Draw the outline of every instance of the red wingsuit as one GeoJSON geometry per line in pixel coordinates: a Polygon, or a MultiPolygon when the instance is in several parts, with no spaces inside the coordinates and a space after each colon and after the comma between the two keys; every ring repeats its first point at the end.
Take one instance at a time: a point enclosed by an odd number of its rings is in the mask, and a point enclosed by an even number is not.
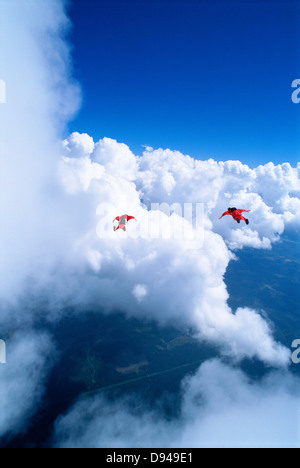
{"type": "Polygon", "coordinates": [[[118,221],[119,223],[118,227],[116,228],[115,226],[114,229],[115,231],[119,229],[123,229],[125,232],[126,228],[126,223],[132,219],[136,219],[135,217],[126,215],[121,215],[123,216],[117,216],[113,221],[113,222],[118,221]]]}
{"type": "Polygon", "coordinates": [[[231,215],[239,224],[241,220],[245,221],[246,224],[249,224],[249,220],[245,218],[240,214],[244,212],[249,212],[252,210],[234,209],[229,209],[229,210],[223,213],[222,215],[219,219],[226,215],[231,215]]]}

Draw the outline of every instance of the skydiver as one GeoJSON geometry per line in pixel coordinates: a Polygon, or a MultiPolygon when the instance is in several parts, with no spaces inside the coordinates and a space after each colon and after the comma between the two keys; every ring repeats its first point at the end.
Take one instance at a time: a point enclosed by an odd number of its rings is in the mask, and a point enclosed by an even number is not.
{"type": "Polygon", "coordinates": [[[241,220],[246,221],[244,222],[248,225],[249,224],[249,220],[245,218],[240,214],[244,212],[249,212],[252,210],[248,210],[238,209],[234,207],[230,208],[228,208],[228,211],[224,212],[220,218],[218,219],[220,219],[226,215],[230,215],[234,218],[233,219],[237,221],[237,223],[240,223],[241,220]]]}
{"type": "Polygon", "coordinates": [[[123,231],[126,231],[126,226],[127,222],[133,219],[136,221],[137,221],[135,217],[134,216],[130,216],[125,214],[126,215],[118,216],[113,220],[113,224],[116,221],[120,222],[119,223],[118,227],[114,226],[113,228],[115,232],[116,231],[120,229],[123,229],[123,231]]]}

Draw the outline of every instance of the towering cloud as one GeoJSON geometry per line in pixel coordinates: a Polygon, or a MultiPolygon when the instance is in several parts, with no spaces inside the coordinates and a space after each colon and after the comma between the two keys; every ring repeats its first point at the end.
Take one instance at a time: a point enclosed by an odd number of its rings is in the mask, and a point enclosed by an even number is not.
{"type": "Polygon", "coordinates": [[[58,145],[61,129],[79,103],[79,95],[78,88],[70,82],[68,65],[69,61],[69,53],[64,37],[69,26],[69,22],[64,11],[64,3],[60,0],[49,0],[26,2],[12,2],[1,0],[1,74],[6,83],[7,93],[6,103],[0,106],[1,156],[1,178],[0,193],[1,227],[0,235],[1,261],[0,271],[1,275],[0,297],[16,296],[18,286],[30,272],[33,265],[37,268],[43,257],[48,259],[53,255],[48,253],[54,246],[57,240],[57,225],[60,216],[58,212],[56,174],[59,154],[58,145]]]}
{"type": "Polygon", "coordinates": [[[0,44],[1,66],[1,77],[6,83],[6,100],[0,107],[0,207],[1,218],[0,239],[0,338],[8,337],[6,364],[0,365],[0,436],[12,435],[25,430],[30,417],[38,410],[48,372],[48,361],[52,354],[53,348],[47,331],[39,333],[33,330],[34,316],[41,313],[38,304],[39,291],[29,300],[27,295],[34,290],[39,280],[43,285],[49,281],[48,272],[63,254],[66,237],[62,241],[58,227],[63,213],[60,209],[61,191],[57,182],[57,168],[60,156],[61,129],[79,104],[79,91],[70,78],[69,61],[69,50],[64,38],[69,26],[62,0],[24,1],[16,2],[1,0],[1,39],[0,44]]]}
{"type": "MultiPolygon", "coordinates": [[[[255,356],[272,365],[280,365],[289,363],[290,352],[273,340],[270,327],[257,311],[240,308],[236,311],[231,311],[227,304],[228,295],[223,277],[232,255],[228,247],[242,248],[246,246],[269,248],[297,212],[297,205],[293,205],[294,212],[275,211],[256,190],[263,184],[259,178],[263,168],[252,169],[238,162],[197,161],[187,156],[167,150],[146,151],[141,158],[134,156],[127,146],[106,138],[94,145],[87,135],[74,134],[62,145],[67,149],[61,165],[61,180],[66,192],[77,197],[79,193],[84,193],[95,208],[95,216],[87,227],[86,235],[78,243],[82,260],[93,273],[85,283],[85,288],[74,297],[74,306],[78,302],[83,306],[88,303],[113,311],[121,308],[128,316],[151,317],[162,323],[176,323],[180,326],[192,326],[197,337],[219,344],[224,353],[240,358],[255,356]],[[220,221],[218,216],[228,205],[236,205],[251,209],[250,224],[237,226],[231,218],[220,221]],[[139,220],[138,225],[130,225],[127,233],[113,233],[111,221],[116,215],[124,212],[133,213],[139,220]],[[197,203],[204,206],[200,223],[200,230],[196,230],[195,217],[183,218],[185,206],[189,201],[193,212],[197,203]],[[74,158],[71,148],[76,138],[76,147],[74,158]],[[159,210],[167,205],[169,212],[159,210]]],[[[293,178],[292,195],[299,193],[298,171],[285,164],[285,170],[277,170],[283,199],[294,200],[288,189],[293,178]]],[[[274,166],[268,165],[265,169],[268,178],[274,166]]],[[[279,195],[274,193],[274,204],[279,195]]]]}

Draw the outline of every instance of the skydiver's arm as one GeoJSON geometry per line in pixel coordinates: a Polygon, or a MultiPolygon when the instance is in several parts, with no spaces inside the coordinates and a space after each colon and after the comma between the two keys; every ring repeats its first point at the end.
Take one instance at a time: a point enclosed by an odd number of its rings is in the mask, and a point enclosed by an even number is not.
{"type": "Polygon", "coordinates": [[[223,216],[220,216],[219,220],[220,219],[226,215],[230,215],[232,213],[228,211],[225,212],[221,215],[223,216]]]}
{"type": "Polygon", "coordinates": [[[236,211],[240,212],[238,213],[249,212],[252,210],[245,210],[241,209],[236,211]]]}
{"type": "Polygon", "coordinates": [[[118,221],[120,221],[120,217],[118,215],[113,221],[113,222],[118,221]]]}
{"type": "Polygon", "coordinates": [[[134,219],[136,220],[137,219],[133,216],[127,216],[127,221],[134,219]]]}

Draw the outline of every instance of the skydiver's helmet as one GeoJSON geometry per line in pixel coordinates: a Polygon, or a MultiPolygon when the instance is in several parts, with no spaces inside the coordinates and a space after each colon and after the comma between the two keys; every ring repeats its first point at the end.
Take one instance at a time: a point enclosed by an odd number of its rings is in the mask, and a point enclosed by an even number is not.
{"type": "Polygon", "coordinates": [[[236,207],[231,207],[233,208],[228,208],[228,211],[232,212],[236,211],[236,207]]]}

